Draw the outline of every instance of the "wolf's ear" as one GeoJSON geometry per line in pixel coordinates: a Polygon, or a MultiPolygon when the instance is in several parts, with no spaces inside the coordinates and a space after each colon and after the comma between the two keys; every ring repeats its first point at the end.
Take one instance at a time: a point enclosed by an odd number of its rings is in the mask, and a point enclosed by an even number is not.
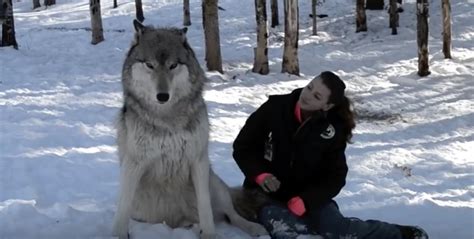
{"type": "Polygon", "coordinates": [[[182,42],[185,42],[186,40],[186,34],[188,30],[188,29],[189,28],[185,27],[181,29],[180,30],[180,34],[182,38],[182,42]]]}
{"type": "Polygon", "coordinates": [[[139,35],[143,34],[144,30],[145,30],[145,26],[139,21],[135,19],[134,19],[133,23],[136,33],[140,34],[139,35]]]}

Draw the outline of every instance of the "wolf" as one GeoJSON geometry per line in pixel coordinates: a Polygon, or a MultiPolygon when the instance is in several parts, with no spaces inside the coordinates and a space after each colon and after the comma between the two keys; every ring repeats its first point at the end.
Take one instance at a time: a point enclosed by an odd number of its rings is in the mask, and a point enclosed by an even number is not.
{"type": "Polygon", "coordinates": [[[120,165],[120,190],[117,208],[113,225],[113,233],[120,238],[128,238],[128,224],[130,218],[147,223],[164,223],[172,228],[193,226],[200,231],[201,238],[215,238],[215,222],[227,221],[253,236],[266,235],[266,231],[261,225],[247,220],[238,214],[234,208],[229,188],[211,169],[208,156],[209,126],[207,108],[202,95],[203,88],[206,78],[186,38],[187,29],[167,28],[156,28],[152,26],[145,26],[134,19],[135,37],[125,59],[122,71],[123,103],[117,122],[117,140],[120,165]]]}

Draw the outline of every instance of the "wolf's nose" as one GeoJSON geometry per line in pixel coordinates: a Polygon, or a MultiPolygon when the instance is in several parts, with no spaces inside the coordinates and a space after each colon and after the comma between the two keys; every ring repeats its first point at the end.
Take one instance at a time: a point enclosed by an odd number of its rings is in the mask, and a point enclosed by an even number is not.
{"type": "Polygon", "coordinates": [[[160,103],[164,103],[168,101],[169,99],[169,94],[167,93],[158,93],[157,95],[157,99],[160,103]]]}

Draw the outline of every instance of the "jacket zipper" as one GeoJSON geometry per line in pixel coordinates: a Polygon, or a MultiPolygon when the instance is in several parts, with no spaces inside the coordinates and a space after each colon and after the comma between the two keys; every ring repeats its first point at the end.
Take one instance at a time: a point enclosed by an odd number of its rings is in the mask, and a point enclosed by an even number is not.
{"type": "MultiPolygon", "coordinates": [[[[311,120],[312,116],[309,117],[304,121],[303,122],[297,129],[295,133],[293,134],[292,138],[293,138],[292,142],[294,145],[295,140],[297,135],[300,131],[307,123],[308,122],[311,120]]],[[[294,150],[292,150],[292,156],[290,160],[290,168],[293,168],[294,161],[295,159],[294,150]]]]}
{"type": "Polygon", "coordinates": [[[293,141],[296,137],[296,136],[299,132],[306,124],[308,122],[311,120],[312,116],[309,117],[298,127],[296,131],[293,135],[293,141]]]}

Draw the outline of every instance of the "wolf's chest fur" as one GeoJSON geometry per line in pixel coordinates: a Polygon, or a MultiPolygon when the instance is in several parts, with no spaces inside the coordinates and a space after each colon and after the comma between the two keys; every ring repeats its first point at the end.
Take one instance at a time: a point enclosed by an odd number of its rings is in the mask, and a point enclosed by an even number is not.
{"type": "MultiPolygon", "coordinates": [[[[187,218],[191,221],[197,221],[197,214],[195,202],[195,190],[191,178],[192,164],[203,158],[207,153],[209,128],[207,118],[197,117],[191,127],[179,127],[179,124],[162,124],[151,126],[139,118],[132,115],[123,115],[118,130],[119,148],[119,152],[126,154],[126,158],[138,165],[143,165],[145,170],[139,184],[134,197],[132,218],[154,223],[166,221],[167,224],[176,227],[182,221],[182,217],[187,218]]],[[[182,124],[188,126],[191,124],[182,124]]]]}
{"type": "Polygon", "coordinates": [[[189,174],[190,164],[195,160],[201,158],[199,154],[206,153],[208,142],[208,130],[207,120],[201,120],[192,127],[170,127],[170,125],[166,125],[151,127],[138,118],[132,117],[126,117],[125,123],[120,126],[125,128],[125,135],[119,135],[122,139],[126,141],[127,152],[133,155],[129,155],[133,161],[146,161],[147,169],[143,180],[150,180],[156,183],[169,183],[171,180],[184,182],[189,180],[189,174]]]}

